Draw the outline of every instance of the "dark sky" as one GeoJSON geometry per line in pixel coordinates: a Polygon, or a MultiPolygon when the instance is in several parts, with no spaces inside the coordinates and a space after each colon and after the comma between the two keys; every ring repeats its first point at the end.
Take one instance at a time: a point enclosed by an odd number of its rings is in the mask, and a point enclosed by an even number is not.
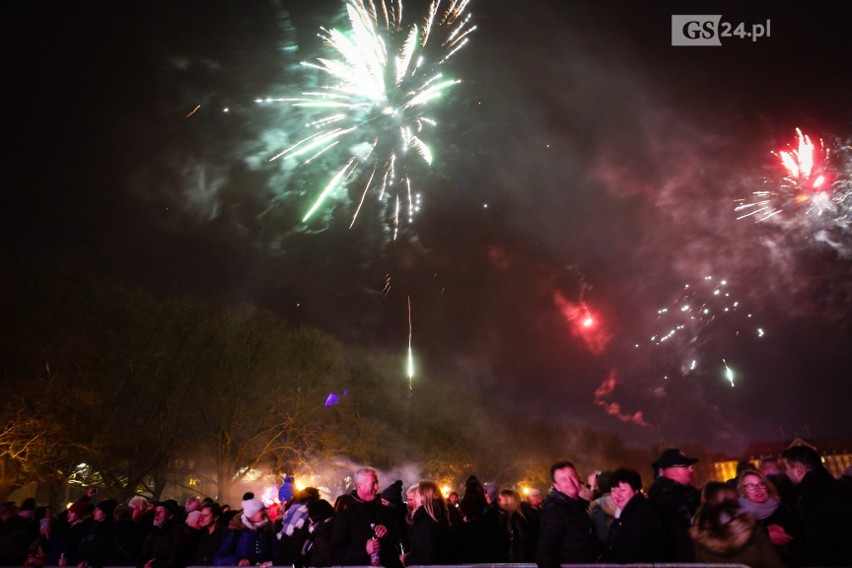
{"type": "MultiPolygon", "coordinates": [[[[369,207],[348,230],[362,185],[336,196],[310,224],[300,220],[341,155],[302,167],[268,160],[300,136],[305,118],[288,105],[258,105],[255,98],[296,96],[318,79],[299,62],[331,55],[316,37],[320,26],[345,26],[342,1],[162,1],[146,2],[23,3],[6,22],[13,72],[5,90],[10,128],[3,242],[8,259],[73,266],[162,292],[192,292],[226,303],[253,301],[297,323],[319,325],[346,341],[405,354],[408,341],[408,298],[412,303],[413,343],[422,378],[472,384],[520,412],[617,432],[634,444],[695,442],[736,453],[748,442],[800,435],[851,435],[848,407],[852,396],[852,228],[837,216],[852,207],[845,202],[820,217],[795,203],[765,223],[736,219],[733,200],[783,182],[778,158],[769,151],[786,149],[800,128],[835,153],[836,179],[852,176],[842,150],[852,136],[852,80],[846,23],[832,3],[655,2],[473,1],[469,9],[477,26],[469,44],[448,62],[444,72],[463,81],[432,106],[440,125],[427,136],[436,158],[431,168],[412,166],[424,210],[393,239],[385,219],[369,207]],[[771,36],[757,40],[725,38],[721,47],[672,47],[672,14],[720,14],[735,25],[771,22],[771,36]],[[650,339],[682,324],[677,336],[657,347],[650,339]],[[700,305],[710,312],[699,321],[688,319],[700,305]],[[726,364],[734,373],[733,388],[725,374],[726,364]]],[[[406,24],[422,19],[423,2],[404,4],[406,24]]]]}

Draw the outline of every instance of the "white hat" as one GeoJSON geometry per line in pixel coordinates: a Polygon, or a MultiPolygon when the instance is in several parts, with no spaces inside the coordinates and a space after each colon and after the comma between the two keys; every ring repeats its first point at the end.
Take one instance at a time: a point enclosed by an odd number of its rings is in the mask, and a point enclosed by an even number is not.
{"type": "Polygon", "coordinates": [[[250,518],[258,512],[265,508],[264,504],[258,499],[253,497],[243,500],[241,504],[242,506],[243,514],[248,518],[250,518]]]}

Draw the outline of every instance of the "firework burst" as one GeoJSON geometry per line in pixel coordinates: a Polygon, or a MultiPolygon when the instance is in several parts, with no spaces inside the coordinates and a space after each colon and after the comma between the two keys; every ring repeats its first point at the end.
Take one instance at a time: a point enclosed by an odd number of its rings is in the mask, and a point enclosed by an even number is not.
{"type": "Polygon", "coordinates": [[[346,7],[350,28],[346,31],[321,29],[320,36],[336,56],[302,64],[317,71],[323,80],[322,87],[295,98],[265,99],[257,102],[286,102],[313,116],[307,127],[310,133],[271,159],[295,159],[306,165],[325,153],[332,153],[340,159],[336,170],[302,218],[306,223],[330,196],[352,184],[360,184],[360,200],[353,215],[351,229],[371,189],[375,191],[396,237],[401,221],[412,221],[421,204],[420,197],[413,186],[412,171],[414,162],[431,166],[434,156],[424,137],[439,125],[430,112],[434,102],[449,88],[460,81],[443,76],[442,70],[447,60],[466,44],[475,27],[471,23],[467,0],[452,0],[445,6],[438,0],[431,2],[422,24],[403,24],[402,0],[347,0],[346,7]]]}
{"type": "Polygon", "coordinates": [[[771,153],[777,158],[782,176],[780,180],[763,179],[766,188],[754,191],[751,199],[735,199],[737,219],[753,218],[756,222],[775,221],[779,220],[797,222],[801,216],[808,226],[818,225],[822,228],[836,226],[845,229],[849,228],[851,198],[850,193],[851,165],[849,146],[828,147],[822,139],[815,142],[798,128],[795,145],[781,151],[771,153]]]}
{"type": "MultiPolygon", "coordinates": [[[[681,376],[698,372],[707,366],[701,362],[705,353],[721,350],[739,337],[764,338],[767,332],[755,321],[754,316],[737,298],[728,281],[708,275],[695,283],[686,283],[667,305],[657,309],[653,330],[644,341],[634,344],[635,349],[652,350],[668,370],[676,367],[681,376]]],[[[733,375],[726,361],[723,357],[725,378],[734,386],[733,375]]],[[[707,365],[715,365],[713,355],[707,365]]]]}

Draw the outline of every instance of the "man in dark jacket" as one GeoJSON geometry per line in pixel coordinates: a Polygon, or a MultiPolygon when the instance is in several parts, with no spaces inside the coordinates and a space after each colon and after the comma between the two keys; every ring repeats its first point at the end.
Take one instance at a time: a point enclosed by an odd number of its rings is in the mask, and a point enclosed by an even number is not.
{"type": "Polygon", "coordinates": [[[192,553],[188,551],[189,542],[186,524],[174,521],[175,516],[178,512],[178,504],[170,499],[157,504],[154,511],[153,529],[147,536],[137,559],[137,568],[180,568],[188,565],[192,553]]]}
{"type": "Polygon", "coordinates": [[[129,522],[116,522],[113,518],[113,514],[118,504],[115,499],[107,499],[99,502],[94,508],[92,518],[85,522],[85,533],[80,543],[77,554],[76,561],[78,565],[84,564],[93,568],[98,568],[104,566],[131,566],[135,561],[129,550],[129,543],[130,533],[129,522]]]}
{"type": "Polygon", "coordinates": [[[592,522],[587,512],[589,503],[579,497],[581,482],[572,461],[560,461],[553,464],[550,469],[552,488],[546,499],[542,508],[540,530],[536,559],[539,568],[557,568],[562,564],[595,562],[599,553],[599,544],[595,536],[592,522]]]}
{"type": "Polygon", "coordinates": [[[680,449],[672,448],[665,450],[652,466],[657,476],[649,489],[649,499],[665,528],[667,543],[667,562],[695,562],[695,554],[693,542],[689,532],[693,518],[700,503],[700,491],[692,485],[693,475],[693,464],[697,463],[697,459],[687,457],[680,449]]]}
{"type": "Polygon", "coordinates": [[[200,528],[195,545],[195,549],[193,561],[193,565],[198,566],[209,566],[214,565],[214,557],[224,539],[228,533],[227,527],[219,522],[221,515],[221,508],[218,503],[213,502],[205,504],[201,507],[200,528]]]}
{"type": "Polygon", "coordinates": [[[799,489],[799,496],[795,507],[802,524],[805,544],[805,564],[809,566],[852,566],[852,548],[849,544],[849,537],[852,533],[852,497],[847,486],[834,478],[824,467],[820,456],[817,451],[807,446],[793,446],[785,451],[783,455],[786,461],[786,474],[799,489]]]}
{"type": "Polygon", "coordinates": [[[396,547],[401,535],[400,528],[396,526],[393,516],[389,508],[382,504],[378,496],[378,478],[376,470],[367,467],[356,472],[354,476],[356,488],[348,497],[347,505],[336,517],[333,525],[331,543],[331,556],[333,565],[348,565],[365,566],[377,563],[371,561],[371,556],[378,553],[381,565],[387,567],[400,567],[399,551],[396,547]]]}

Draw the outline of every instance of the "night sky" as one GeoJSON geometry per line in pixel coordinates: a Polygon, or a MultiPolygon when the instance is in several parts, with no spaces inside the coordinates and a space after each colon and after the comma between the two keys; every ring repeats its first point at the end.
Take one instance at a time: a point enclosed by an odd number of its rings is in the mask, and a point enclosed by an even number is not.
{"type": "MultiPolygon", "coordinates": [[[[186,291],[227,304],[250,302],[271,309],[294,324],[315,324],[347,342],[404,355],[408,344],[408,299],[412,307],[413,345],[421,378],[475,386],[485,396],[521,413],[618,433],[631,444],[696,443],[736,454],[750,442],[802,436],[852,435],[852,228],[793,206],[764,223],[737,219],[734,200],[782,182],[779,152],[795,142],[797,127],[837,153],[852,140],[852,84],[847,21],[830,3],[600,2],[476,0],[469,7],[477,27],[469,44],[446,64],[445,74],[463,80],[432,106],[440,126],[426,136],[436,157],[431,167],[413,167],[424,207],[412,224],[403,223],[397,240],[376,207],[366,209],[349,230],[362,183],[340,192],[307,224],[300,219],[341,159],[331,155],[307,166],[268,160],[304,134],[304,117],[286,104],[258,105],[257,98],[295,96],[318,81],[300,62],[332,55],[316,36],[320,26],[346,26],[342,1],[157,0],[150,2],[25,2],[5,19],[13,69],[4,92],[9,123],[2,246],[8,272],[27,266],[76,268],[167,294],[186,291]],[[757,40],[726,38],[720,47],[671,47],[672,14],[721,14],[727,22],[771,23],[771,36],[757,40]],[[682,322],[685,328],[661,346],[650,341],[682,322]],[[699,304],[712,311],[699,325],[686,318],[699,304]]],[[[407,23],[422,19],[422,1],[403,5],[407,23]]]]}

